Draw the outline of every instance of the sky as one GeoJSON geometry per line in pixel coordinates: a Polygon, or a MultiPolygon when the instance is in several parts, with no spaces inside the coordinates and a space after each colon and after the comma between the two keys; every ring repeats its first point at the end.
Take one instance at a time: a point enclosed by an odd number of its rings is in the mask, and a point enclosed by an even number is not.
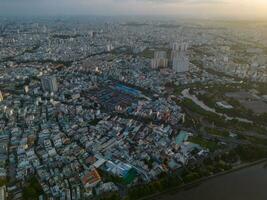
{"type": "Polygon", "coordinates": [[[267,0],[0,0],[0,15],[102,15],[106,16],[119,15],[170,15],[194,18],[194,17],[205,18],[248,19],[267,19],[267,0]]]}

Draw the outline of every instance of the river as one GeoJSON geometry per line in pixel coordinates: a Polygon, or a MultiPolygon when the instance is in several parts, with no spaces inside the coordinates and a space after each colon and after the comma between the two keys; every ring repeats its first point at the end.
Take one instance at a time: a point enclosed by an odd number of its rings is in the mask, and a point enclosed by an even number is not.
{"type": "Polygon", "coordinates": [[[151,199],[164,200],[267,200],[267,162],[263,163],[246,168],[224,175],[213,178],[210,179],[201,183],[200,184],[189,189],[162,195],[151,199]]]}

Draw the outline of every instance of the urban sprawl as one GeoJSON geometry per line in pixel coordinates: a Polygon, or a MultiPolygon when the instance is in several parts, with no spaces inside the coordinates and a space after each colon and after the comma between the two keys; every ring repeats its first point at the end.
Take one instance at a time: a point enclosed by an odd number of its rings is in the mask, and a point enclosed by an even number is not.
{"type": "Polygon", "coordinates": [[[173,187],[182,186],[205,177],[229,170],[267,155],[267,36],[267,26],[259,22],[246,25],[238,22],[223,22],[133,18],[63,17],[61,18],[0,18],[0,182],[1,186],[0,199],[55,199],[66,200],[93,199],[138,199],[148,195],[152,195],[173,187]]]}

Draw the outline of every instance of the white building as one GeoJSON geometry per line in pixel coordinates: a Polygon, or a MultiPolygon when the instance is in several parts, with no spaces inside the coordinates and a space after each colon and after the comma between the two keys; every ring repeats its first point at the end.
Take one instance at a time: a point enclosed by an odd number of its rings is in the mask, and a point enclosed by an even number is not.
{"type": "Polygon", "coordinates": [[[187,51],[188,49],[188,45],[189,47],[188,43],[184,42],[174,42],[172,45],[172,50],[175,51],[187,51]]]}
{"type": "Polygon", "coordinates": [[[112,44],[108,44],[107,47],[107,51],[109,52],[113,50],[114,50],[114,48],[112,44]]]}
{"type": "Polygon", "coordinates": [[[155,51],[154,53],[154,57],[151,61],[151,67],[154,69],[160,68],[164,68],[168,67],[168,63],[167,54],[165,51],[155,51]]]}
{"type": "Polygon", "coordinates": [[[7,187],[4,186],[0,187],[0,200],[4,200],[7,199],[6,196],[6,188],[7,187]]]}
{"type": "Polygon", "coordinates": [[[3,101],[3,96],[1,90],[0,93],[0,102],[3,101]]]}

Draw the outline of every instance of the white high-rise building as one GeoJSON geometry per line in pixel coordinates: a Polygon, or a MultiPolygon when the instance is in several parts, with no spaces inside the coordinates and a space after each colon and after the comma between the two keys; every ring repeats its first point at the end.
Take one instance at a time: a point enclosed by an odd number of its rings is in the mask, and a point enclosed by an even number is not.
{"type": "Polygon", "coordinates": [[[27,94],[29,91],[29,86],[27,85],[25,86],[24,87],[24,92],[27,94]]]}
{"type": "Polygon", "coordinates": [[[166,68],[168,65],[168,59],[163,58],[161,59],[152,59],[151,62],[151,66],[153,69],[162,68],[166,68]]]}
{"type": "Polygon", "coordinates": [[[1,188],[0,186],[0,200],[6,200],[7,199],[6,186],[2,186],[1,188]]]}
{"type": "Polygon", "coordinates": [[[0,102],[3,101],[3,96],[1,90],[0,93],[0,102]]]}
{"type": "Polygon", "coordinates": [[[113,50],[114,50],[114,48],[112,44],[108,44],[107,47],[107,51],[109,52],[113,50]]]}
{"type": "Polygon", "coordinates": [[[168,63],[167,54],[165,51],[155,51],[154,53],[154,57],[151,61],[151,67],[154,69],[160,68],[164,68],[168,67],[168,63]]]}
{"type": "Polygon", "coordinates": [[[172,50],[175,51],[187,51],[188,49],[188,45],[189,47],[188,43],[184,42],[176,42],[172,44],[172,50]]]}
{"type": "Polygon", "coordinates": [[[154,58],[158,59],[162,58],[166,58],[167,57],[167,53],[164,51],[155,51],[154,54],[154,58]]]}

